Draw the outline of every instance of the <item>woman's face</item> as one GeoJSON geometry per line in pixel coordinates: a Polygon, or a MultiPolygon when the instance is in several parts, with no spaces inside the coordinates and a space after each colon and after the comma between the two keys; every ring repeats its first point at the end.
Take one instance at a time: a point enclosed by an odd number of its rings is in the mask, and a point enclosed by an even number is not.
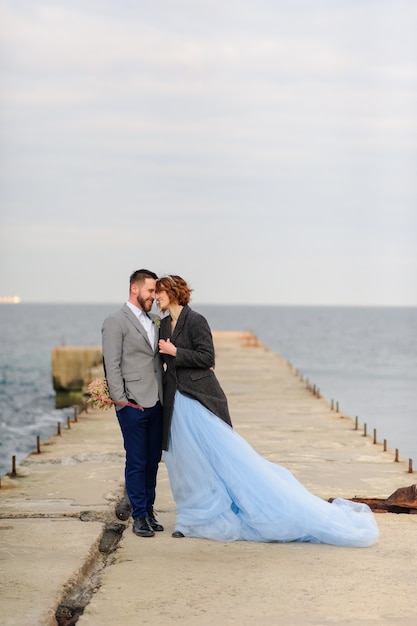
{"type": "Polygon", "coordinates": [[[169,297],[166,291],[162,288],[157,291],[156,292],[156,302],[159,308],[162,312],[165,312],[168,308],[170,301],[169,297]]]}

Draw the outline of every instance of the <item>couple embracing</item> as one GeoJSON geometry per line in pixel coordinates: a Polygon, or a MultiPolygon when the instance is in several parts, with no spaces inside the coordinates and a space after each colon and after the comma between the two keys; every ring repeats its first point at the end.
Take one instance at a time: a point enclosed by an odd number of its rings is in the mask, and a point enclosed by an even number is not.
{"type": "Polygon", "coordinates": [[[177,510],[176,526],[172,537],[199,537],[222,541],[246,540],[268,542],[302,541],[360,547],[371,546],[378,539],[378,530],[373,514],[367,505],[339,499],[329,503],[312,494],[285,468],[261,457],[232,427],[226,397],[214,374],[215,356],[211,330],[205,318],[189,307],[191,290],[186,281],[177,275],[158,276],[149,270],[141,269],[130,275],[129,298],[120,311],[104,320],[102,331],[105,374],[123,437],[126,455],[125,474],[126,491],[133,522],[133,531],[137,536],[150,537],[164,529],[154,514],[157,473],[163,450],[171,487],[177,510]],[[149,313],[155,300],[165,317],[161,320],[149,313]]]}

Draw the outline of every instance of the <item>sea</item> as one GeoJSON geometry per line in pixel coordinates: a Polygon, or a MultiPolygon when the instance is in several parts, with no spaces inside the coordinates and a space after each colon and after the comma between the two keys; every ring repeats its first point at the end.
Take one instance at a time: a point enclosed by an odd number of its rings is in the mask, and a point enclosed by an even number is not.
{"type": "MultiPolygon", "coordinates": [[[[193,308],[204,315],[213,330],[252,331],[265,346],[283,357],[330,402],[338,403],[339,410],[353,418],[358,417],[359,428],[366,423],[368,435],[376,429],[378,441],[386,440],[389,448],[399,450],[400,457],[406,460],[412,458],[417,465],[417,308],[382,307],[216,305],[191,304],[193,308]]],[[[121,304],[0,304],[0,476],[10,472],[14,455],[18,464],[35,449],[38,435],[42,443],[57,431],[57,421],[66,424],[68,415],[73,417],[73,407],[56,409],[51,366],[52,349],[62,345],[101,346],[101,324],[106,316],[120,308],[121,304]]]]}

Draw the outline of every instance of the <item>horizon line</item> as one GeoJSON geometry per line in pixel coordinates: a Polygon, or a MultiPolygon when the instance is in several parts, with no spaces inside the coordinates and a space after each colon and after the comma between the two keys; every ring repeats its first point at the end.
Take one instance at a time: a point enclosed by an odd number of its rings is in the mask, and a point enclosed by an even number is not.
{"type": "MultiPolygon", "coordinates": [[[[417,308],[417,304],[363,304],[358,303],[354,304],[350,303],[279,303],[265,302],[261,303],[229,302],[206,302],[194,301],[190,303],[191,306],[212,306],[265,307],[333,307],[356,308],[417,308]]],[[[121,306],[120,301],[110,301],[106,302],[88,301],[27,301],[20,299],[20,302],[0,302],[0,305],[4,305],[7,308],[26,304],[31,305],[57,305],[76,306],[85,305],[108,306],[121,306]]]]}

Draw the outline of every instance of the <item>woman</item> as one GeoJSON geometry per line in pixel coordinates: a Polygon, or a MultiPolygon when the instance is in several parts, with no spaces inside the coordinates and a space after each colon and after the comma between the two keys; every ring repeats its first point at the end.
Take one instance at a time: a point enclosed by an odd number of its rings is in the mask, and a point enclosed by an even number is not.
{"type": "Polygon", "coordinates": [[[164,386],[164,457],[177,510],[177,522],[173,537],[201,537],[222,541],[245,540],[272,542],[302,541],[347,546],[363,547],[372,545],[378,539],[378,529],[372,512],[367,505],[339,499],[329,503],[308,492],[288,470],[263,458],[232,428],[225,395],[214,374],[214,350],[211,332],[206,319],[188,307],[191,290],[180,276],[171,275],[158,279],[156,288],[158,305],[162,312],[170,312],[161,322],[159,349],[166,366],[164,386]]]}

